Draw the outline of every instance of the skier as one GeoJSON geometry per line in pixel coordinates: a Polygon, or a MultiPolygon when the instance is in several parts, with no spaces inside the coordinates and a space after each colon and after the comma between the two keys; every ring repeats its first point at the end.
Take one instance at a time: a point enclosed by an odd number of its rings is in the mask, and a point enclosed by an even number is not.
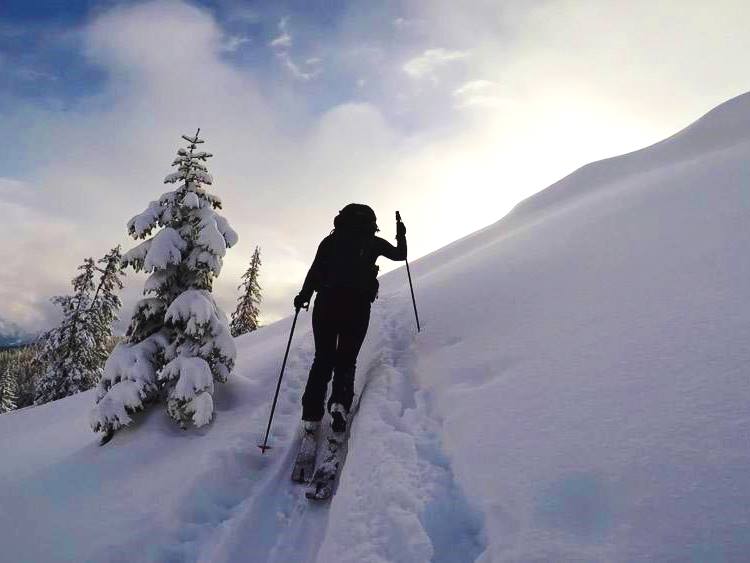
{"type": "Polygon", "coordinates": [[[337,433],[344,432],[352,402],[356,360],[368,328],[371,304],[377,296],[378,288],[376,260],[380,255],[397,262],[407,259],[406,229],[402,222],[397,222],[397,247],[374,234],[379,231],[374,211],[367,205],[352,203],[344,207],[334,220],[334,230],[320,243],[317,253],[299,294],[294,299],[294,309],[308,308],[313,292],[317,291],[312,320],[315,345],[315,354],[302,400],[303,412],[303,427],[306,433],[316,433],[323,415],[328,384],[333,373],[332,391],[327,406],[332,419],[332,430],[337,433]]]}

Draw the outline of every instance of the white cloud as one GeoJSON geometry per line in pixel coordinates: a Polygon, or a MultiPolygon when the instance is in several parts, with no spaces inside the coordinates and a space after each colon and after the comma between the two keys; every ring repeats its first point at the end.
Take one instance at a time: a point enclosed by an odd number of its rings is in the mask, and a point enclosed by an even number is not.
{"type": "Polygon", "coordinates": [[[465,83],[453,91],[453,96],[457,99],[456,107],[464,109],[469,108],[478,108],[487,109],[500,107],[504,101],[500,94],[498,84],[490,80],[477,79],[465,83]]]}
{"type": "MultiPolygon", "coordinates": [[[[104,13],[82,31],[88,54],[109,76],[106,91],[62,111],[33,109],[23,104],[0,115],[2,134],[29,148],[25,156],[34,170],[18,182],[0,182],[0,237],[13,243],[0,246],[0,316],[33,327],[43,322],[48,296],[67,290],[76,266],[87,256],[101,257],[116,242],[131,248],[124,223],[160,194],[181,134],[200,126],[215,157],[211,165],[226,216],[240,233],[240,245],[230,251],[214,291],[225,310],[233,309],[239,280],[257,243],[263,250],[264,317],[268,321],[288,312],[320,238],[330,230],[333,214],[350,200],[369,203],[377,210],[385,238],[393,237],[392,211],[400,209],[409,228],[411,255],[419,256],[499,218],[514,203],[588,161],[633,149],[667,135],[730,96],[750,88],[741,57],[750,47],[750,15],[742,2],[647,2],[609,3],[562,0],[555,4],[515,1],[458,3],[439,0],[421,4],[403,17],[424,22],[417,46],[414,33],[395,33],[406,42],[393,42],[393,22],[387,18],[377,28],[369,8],[345,20],[314,53],[297,54],[281,44],[271,51],[297,80],[310,80],[326,60],[326,74],[346,69],[341,82],[349,88],[364,80],[357,96],[368,103],[342,103],[317,116],[308,109],[332,94],[313,99],[300,98],[298,84],[227,63],[221,52],[231,40],[207,11],[182,2],[165,0],[119,7],[104,13]],[[435,45],[452,45],[454,50],[426,48],[435,45]]],[[[124,317],[128,317],[143,280],[130,273],[124,317]]]]}
{"type": "Polygon", "coordinates": [[[277,53],[277,58],[281,61],[283,65],[291,74],[296,79],[305,81],[313,79],[320,74],[319,59],[309,59],[302,65],[298,65],[286,51],[277,53]],[[308,61],[313,61],[312,63],[308,61]]]}
{"type": "Polygon", "coordinates": [[[442,48],[426,49],[422,54],[407,61],[402,67],[403,71],[413,79],[422,79],[427,78],[437,82],[437,71],[441,68],[452,63],[466,59],[470,55],[465,51],[450,50],[442,48]]]}
{"type": "Polygon", "coordinates": [[[311,80],[320,74],[321,70],[320,65],[322,60],[318,57],[309,57],[299,64],[291,55],[290,50],[293,44],[293,39],[289,31],[288,23],[289,17],[283,17],[279,22],[278,26],[280,34],[268,44],[275,52],[277,59],[281,62],[282,66],[288,70],[292,77],[298,80],[305,81],[311,80]]]}
{"type": "Polygon", "coordinates": [[[228,37],[222,42],[221,46],[221,50],[225,52],[235,52],[243,45],[251,42],[251,39],[249,37],[241,35],[233,35],[228,37]]]}
{"type": "Polygon", "coordinates": [[[282,17],[278,25],[279,31],[279,35],[268,44],[273,48],[282,49],[287,49],[291,47],[293,43],[292,37],[288,30],[288,17],[282,17]]]}
{"type": "Polygon", "coordinates": [[[23,182],[6,178],[0,178],[0,217],[4,217],[0,224],[0,237],[6,242],[0,256],[2,263],[0,270],[0,317],[15,322],[32,331],[45,328],[49,315],[54,314],[54,308],[48,303],[48,297],[66,289],[67,281],[74,276],[76,264],[69,264],[69,253],[84,253],[85,244],[76,234],[77,229],[73,220],[56,217],[54,213],[37,208],[29,193],[33,187],[23,182]]]}

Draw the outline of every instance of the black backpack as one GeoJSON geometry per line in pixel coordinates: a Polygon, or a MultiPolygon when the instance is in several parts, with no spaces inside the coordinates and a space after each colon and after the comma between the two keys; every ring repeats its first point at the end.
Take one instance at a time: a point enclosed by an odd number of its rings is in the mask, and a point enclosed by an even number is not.
{"type": "Polygon", "coordinates": [[[329,276],[328,284],[334,287],[348,287],[357,289],[366,295],[371,302],[377,298],[379,287],[377,277],[379,268],[374,264],[374,244],[375,234],[378,230],[375,213],[369,206],[361,204],[349,204],[342,209],[334,220],[333,242],[332,255],[328,264],[329,276]]]}
{"type": "Polygon", "coordinates": [[[375,232],[379,231],[376,221],[376,216],[373,210],[368,205],[352,203],[347,205],[340,210],[334,221],[334,226],[335,230],[348,232],[355,236],[368,234],[373,237],[375,232]]]}

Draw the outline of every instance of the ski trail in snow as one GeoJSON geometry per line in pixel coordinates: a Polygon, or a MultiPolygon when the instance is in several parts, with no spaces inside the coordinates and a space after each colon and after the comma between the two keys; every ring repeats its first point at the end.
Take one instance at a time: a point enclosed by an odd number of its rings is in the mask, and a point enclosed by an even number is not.
{"type": "MultiPolygon", "coordinates": [[[[268,477],[252,491],[252,496],[226,525],[214,547],[204,553],[200,560],[206,562],[247,560],[277,563],[296,562],[302,563],[316,561],[318,550],[327,532],[330,507],[337,497],[327,502],[316,502],[308,500],[305,496],[306,485],[294,483],[290,479],[293,462],[299,443],[299,414],[298,409],[287,423],[295,437],[292,441],[285,445],[284,453],[275,464],[268,477]]],[[[355,393],[361,394],[376,370],[368,365],[359,376],[355,385],[355,393]]],[[[297,375],[303,387],[312,358],[312,352],[307,362],[303,362],[297,375]]],[[[324,430],[330,422],[327,415],[323,422],[324,430]]],[[[321,444],[325,439],[325,430],[320,436],[321,444]]],[[[347,471],[345,461],[341,472],[347,471]]]]}
{"type": "Polygon", "coordinates": [[[449,461],[443,453],[440,442],[440,422],[430,415],[428,399],[413,379],[416,356],[413,348],[416,337],[412,318],[404,313],[411,304],[404,293],[383,299],[375,316],[377,333],[372,335],[376,352],[371,368],[368,392],[363,398],[362,412],[354,422],[347,469],[341,476],[340,490],[332,506],[328,534],[318,554],[318,561],[432,561],[449,563],[472,561],[481,557],[485,549],[483,523],[477,511],[470,507],[453,477],[449,461]]]}
{"type": "Polygon", "coordinates": [[[269,441],[274,447],[265,457],[256,448],[267,422],[269,403],[260,403],[249,413],[243,428],[221,450],[206,452],[205,470],[197,477],[173,512],[170,540],[150,550],[150,561],[253,562],[373,561],[454,563],[477,560],[484,550],[483,524],[477,512],[470,507],[456,483],[440,443],[440,422],[430,415],[429,399],[413,380],[415,332],[411,318],[403,315],[399,296],[380,300],[373,310],[371,326],[361,357],[354,389],[359,394],[367,386],[354,421],[336,494],[329,502],[313,503],[304,497],[306,486],[291,482],[291,469],[299,442],[300,398],[315,350],[311,333],[300,334],[292,348],[269,441]]]}
{"type": "Polygon", "coordinates": [[[313,353],[311,334],[300,333],[291,349],[268,442],[274,448],[262,456],[256,445],[262,442],[269,414],[270,402],[264,400],[253,407],[242,420],[242,430],[228,440],[223,440],[219,449],[207,451],[202,462],[204,469],[186,488],[186,492],[172,512],[173,522],[167,527],[171,531],[165,543],[150,548],[146,559],[152,561],[234,561],[241,560],[266,561],[267,557],[255,557],[253,550],[266,555],[273,550],[272,544],[285,520],[295,509],[295,502],[286,486],[290,481],[292,459],[298,445],[299,401],[313,353]]]}

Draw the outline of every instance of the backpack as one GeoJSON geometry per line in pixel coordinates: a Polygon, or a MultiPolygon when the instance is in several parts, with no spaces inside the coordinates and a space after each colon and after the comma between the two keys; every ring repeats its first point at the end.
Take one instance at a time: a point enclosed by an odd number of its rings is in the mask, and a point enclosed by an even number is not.
{"type": "Polygon", "coordinates": [[[376,216],[373,210],[368,205],[352,203],[345,206],[334,219],[334,230],[346,231],[354,235],[362,235],[369,234],[373,236],[379,229],[376,222],[376,216]]]}
{"type": "Polygon", "coordinates": [[[348,287],[358,289],[367,296],[370,302],[374,301],[377,297],[379,286],[377,278],[379,269],[374,263],[373,252],[375,234],[378,230],[375,213],[369,206],[361,204],[349,204],[342,209],[334,220],[332,256],[329,265],[329,285],[336,287],[348,287]]]}

